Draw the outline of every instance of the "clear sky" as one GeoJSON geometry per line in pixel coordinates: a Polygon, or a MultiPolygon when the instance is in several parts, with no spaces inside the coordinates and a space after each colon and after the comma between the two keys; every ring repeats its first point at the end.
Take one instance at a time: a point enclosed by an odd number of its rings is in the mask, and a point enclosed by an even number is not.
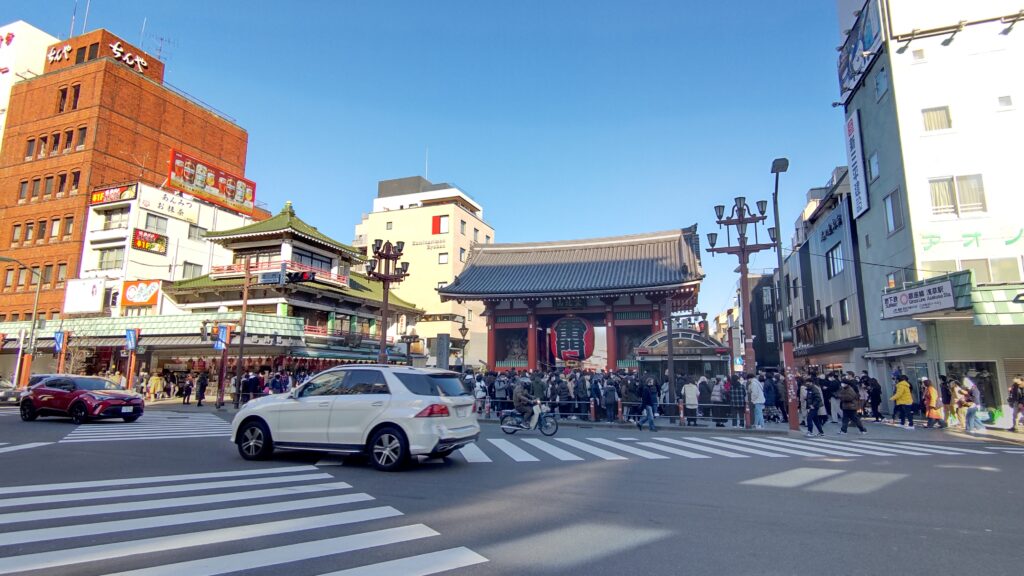
{"type": "MultiPolygon", "coordinates": [[[[481,203],[499,241],[530,241],[594,237],[678,228],[697,223],[705,246],[705,232],[715,230],[713,206],[739,196],[771,200],[771,159],[787,155],[792,165],[782,181],[782,223],[788,239],[809,187],[824,185],[835,166],[844,164],[841,108],[830,107],[837,97],[835,4],[832,0],[592,1],[524,0],[405,1],[91,0],[86,29],[106,28],[155,55],[162,41],[167,82],[234,118],[250,134],[246,176],[256,181],[258,198],[274,213],[289,199],[303,218],[340,241],[352,241],[354,223],[370,208],[378,180],[423,174],[429,147],[429,180],[455,183],[481,203]]],[[[68,37],[75,0],[6,0],[3,21],[22,19],[60,38],[68,37]]],[[[728,305],[736,285],[736,258],[705,254],[700,308],[712,315],[728,305]]],[[[774,268],[774,252],[757,256],[753,268],[774,268]]],[[[81,33],[87,0],[78,0],[75,34],[81,33]]]]}

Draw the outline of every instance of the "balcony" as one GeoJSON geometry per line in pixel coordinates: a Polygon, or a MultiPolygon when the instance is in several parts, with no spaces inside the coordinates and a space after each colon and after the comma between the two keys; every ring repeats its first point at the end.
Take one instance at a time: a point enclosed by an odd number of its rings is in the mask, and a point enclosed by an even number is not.
{"type": "MultiPolygon", "coordinates": [[[[348,276],[331,274],[331,272],[316,268],[290,260],[288,261],[275,260],[273,261],[252,263],[249,270],[251,274],[258,274],[262,272],[281,272],[283,262],[286,272],[315,272],[317,281],[346,288],[350,287],[348,276]]],[[[228,265],[212,266],[210,276],[216,278],[237,277],[245,274],[245,263],[237,263],[228,265]]]]}
{"type": "Polygon", "coordinates": [[[102,227],[89,231],[90,242],[97,243],[104,243],[114,241],[123,241],[127,239],[128,235],[128,228],[127,223],[122,224],[110,223],[103,223],[102,227]]]}
{"type": "MultiPolygon", "coordinates": [[[[358,346],[362,343],[375,344],[379,342],[379,335],[372,335],[368,332],[355,332],[336,329],[330,332],[326,326],[305,325],[304,330],[305,336],[324,338],[328,338],[344,340],[346,344],[353,347],[358,346]]],[[[396,340],[392,337],[387,337],[387,344],[394,344],[396,340]]]]}

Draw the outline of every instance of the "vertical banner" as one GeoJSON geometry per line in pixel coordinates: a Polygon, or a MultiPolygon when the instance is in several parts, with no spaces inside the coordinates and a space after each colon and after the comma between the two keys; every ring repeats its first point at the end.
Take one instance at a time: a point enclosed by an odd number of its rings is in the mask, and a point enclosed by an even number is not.
{"type": "Polygon", "coordinates": [[[859,117],[859,110],[854,110],[852,115],[846,120],[845,131],[846,148],[851,191],[853,218],[858,218],[869,209],[869,199],[864,164],[859,117]]]}

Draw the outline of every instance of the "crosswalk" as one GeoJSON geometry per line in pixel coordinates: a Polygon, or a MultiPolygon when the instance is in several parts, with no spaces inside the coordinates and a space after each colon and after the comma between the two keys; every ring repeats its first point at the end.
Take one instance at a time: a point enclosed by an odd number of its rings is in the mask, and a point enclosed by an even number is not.
{"type": "Polygon", "coordinates": [[[821,438],[806,439],[781,436],[718,436],[700,437],[690,436],[672,437],[655,436],[642,438],[609,438],[597,437],[575,438],[482,438],[476,444],[466,445],[451,457],[472,464],[503,462],[539,462],[546,461],[565,462],[685,459],[690,460],[717,458],[737,459],[750,458],[818,458],[833,457],[854,458],[875,456],[886,457],[925,456],[961,456],[1003,454],[1024,454],[1024,448],[994,449],[990,446],[974,447],[962,447],[920,442],[852,440],[846,441],[821,438]]]}
{"type": "Polygon", "coordinates": [[[230,423],[211,413],[185,413],[158,411],[151,411],[145,413],[138,421],[129,423],[118,420],[106,420],[91,422],[78,426],[59,442],[63,443],[173,439],[211,437],[230,437],[231,429],[230,423]]]}
{"type": "Polygon", "coordinates": [[[34,442],[19,444],[13,444],[2,442],[0,442],[0,455],[38,447],[52,444],[52,442],[34,442]]]}
{"type": "Polygon", "coordinates": [[[19,408],[16,406],[6,405],[4,406],[0,406],[0,417],[13,416],[19,416],[19,408]]]}
{"type": "MultiPolygon", "coordinates": [[[[5,487],[10,496],[0,501],[0,574],[33,571],[51,574],[68,573],[88,562],[90,570],[126,575],[180,575],[199,576],[250,571],[273,566],[277,572],[312,574],[317,561],[329,560],[333,571],[318,576],[397,575],[416,574],[426,576],[488,562],[484,557],[462,546],[409,554],[409,544],[441,535],[427,525],[402,521],[402,512],[390,506],[376,504],[373,497],[309,465],[5,487]],[[250,544],[253,539],[270,537],[271,543],[254,549],[250,544]],[[372,550],[376,563],[366,564],[364,551],[372,550]]],[[[413,552],[422,552],[423,546],[413,546],[413,552]]]]}

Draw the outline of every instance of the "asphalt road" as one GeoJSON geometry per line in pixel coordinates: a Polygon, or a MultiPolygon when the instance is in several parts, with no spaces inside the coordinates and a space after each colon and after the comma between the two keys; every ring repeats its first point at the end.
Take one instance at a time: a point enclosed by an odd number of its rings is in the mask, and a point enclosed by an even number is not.
{"type": "Polygon", "coordinates": [[[508,437],[488,424],[477,449],[444,461],[422,462],[399,474],[378,473],[365,463],[306,453],[281,453],[266,463],[244,462],[226,439],[225,419],[212,413],[152,410],[135,424],[99,423],[78,427],[57,418],[23,424],[9,409],[0,408],[0,574],[221,574],[288,575],[537,574],[793,574],[820,571],[837,574],[1019,573],[1019,523],[1024,501],[1024,449],[997,442],[965,443],[911,432],[899,437],[877,428],[867,437],[804,438],[563,428],[553,440],[532,432],[508,437]]]}

